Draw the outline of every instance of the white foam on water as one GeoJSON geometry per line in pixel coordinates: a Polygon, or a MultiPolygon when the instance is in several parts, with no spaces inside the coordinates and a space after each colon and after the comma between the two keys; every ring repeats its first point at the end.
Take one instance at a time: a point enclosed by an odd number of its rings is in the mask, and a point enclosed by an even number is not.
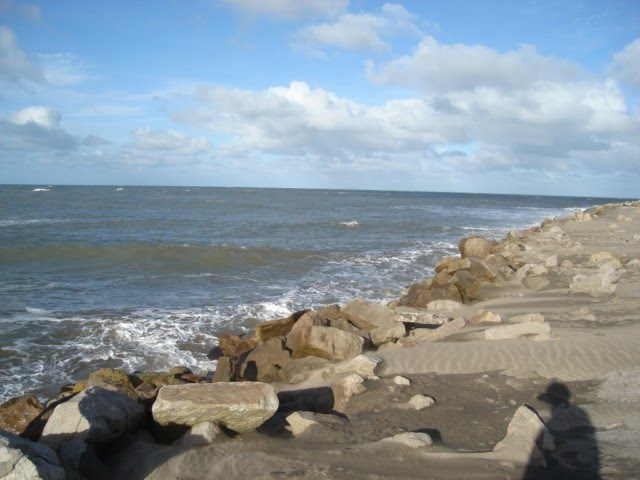
{"type": "Polygon", "coordinates": [[[124,188],[120,187],[115,190],[117,192],[121,191],[124,191],[124,188]]]}
{"type": "Polygon", "coordinates": [[[48,192],[51,190],[47,188],[36,188],[31,191],[36,192],[48,192]]]}
{"type": "Polygon", "coordinates": [[[0,227],[7,227],[28,225],[37,224],[49,224],[60,223],[68,221],[64,219],[7,219],[3,220],[0,220],[0,227]]]}
{"type": "Polygon", "coordinates": [[[349,227],[354,227],[359,225],[359,222],[355,220],[350,220],[352,221],[346,221],[340,222],[340,224],[349,227]]]}
{"type": "Polygon", "coordinates": [[[25,307],[26,312],[33,315],[47,315],[47,316],[51,315],[51,312],[47,310],[39,308],[27,307],[25,307]]]}

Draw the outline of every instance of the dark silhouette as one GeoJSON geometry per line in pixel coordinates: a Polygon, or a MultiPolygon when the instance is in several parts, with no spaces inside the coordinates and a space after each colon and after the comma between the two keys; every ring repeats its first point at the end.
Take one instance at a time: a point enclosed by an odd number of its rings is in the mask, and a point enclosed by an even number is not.
{"type": "MultiPolygon", "coordinates": [[[[546,467],[541,467],[532,461],[526,469],[523,479],[528,480],[556,479],[569,480],[600,480],[600,471],[599,452],[595,435],[595,430],[586,412],[570,402],[571,393],[567,386],[558,382],[552,382],[545,391],[537,398],[551,406],[551,418],[546,424],[554,439],[555,447],[554,451],[543,451],[546,467]]],[[[542,438],[539,438],[537,444],[542,445],[542,438]]]]}

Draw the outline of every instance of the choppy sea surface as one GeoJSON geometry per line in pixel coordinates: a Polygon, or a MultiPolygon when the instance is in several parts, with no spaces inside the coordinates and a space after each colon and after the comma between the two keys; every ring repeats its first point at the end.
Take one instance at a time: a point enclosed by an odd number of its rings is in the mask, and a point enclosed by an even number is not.
{"type": "Polygon", "coordinates": [[[0,401],[31,391],[42,397],[55,394],[62,383],[85,378],[90,371],[103,367],[150,371],[183,364],[202,371],[216,367],[207,357],[220,332],[248,330],[259,321],[283,317],[295,310],[348,301],[356,296],[382,301],[397,298],[409,283],[428,277],[439,257],[456,253],[459,238],[475,234],[500,239],[512,228],[525,228],[547,218],[616,199],[468,194],[235,188],[30,186],[0,186],[0,401]]]}

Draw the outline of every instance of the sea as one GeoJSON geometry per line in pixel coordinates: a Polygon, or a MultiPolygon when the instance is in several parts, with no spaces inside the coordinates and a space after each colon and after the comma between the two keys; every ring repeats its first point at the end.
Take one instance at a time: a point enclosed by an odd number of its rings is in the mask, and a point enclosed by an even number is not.
{"type": "Polygon", "coordinates": [[[91,371],[104,367],[138,371],[159,371],[183,364],[197,371],[212,371],[216,363],[206,357],[221,332],[248,333],[257,322],[284,317],[294,311],[345,302],[357,297],[383,302],[399,298],[408,285],[432,275],[434,265],[442,256],[456,254],[459,239],[473,234],[501,240],[510,229],[530,227],[545,219],[617,199],[508,195],[374,191],[173,187],[0,185],[0,402],[30,392],[42,399],[55,395],[63,384],[86,378],[91,371]]]}

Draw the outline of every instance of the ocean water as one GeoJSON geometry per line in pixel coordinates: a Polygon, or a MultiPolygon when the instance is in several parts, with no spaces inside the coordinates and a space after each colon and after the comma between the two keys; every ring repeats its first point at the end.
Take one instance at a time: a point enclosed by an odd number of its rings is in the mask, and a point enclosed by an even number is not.
{"type": "Polygon", "coordinates": [[[398,298],[406,285],[429,276],[439,257],[456,253],[458,239],[475,234],[502,239],[510,228],[525,228],[547,218],[615,199],[428,193],[225,188],[33,186],[0,186],[0,401],[30,391],[42,397],[55,394],[62,384],[87,377],[90,371],[103,367],[150,371],[185,364],[197,370],[215,369],[215,363],[206,359],[220,332],[247,332],[256,322],[282,317],[296,310],[347,301],[357,296],[380,301],[398,298]]]}

